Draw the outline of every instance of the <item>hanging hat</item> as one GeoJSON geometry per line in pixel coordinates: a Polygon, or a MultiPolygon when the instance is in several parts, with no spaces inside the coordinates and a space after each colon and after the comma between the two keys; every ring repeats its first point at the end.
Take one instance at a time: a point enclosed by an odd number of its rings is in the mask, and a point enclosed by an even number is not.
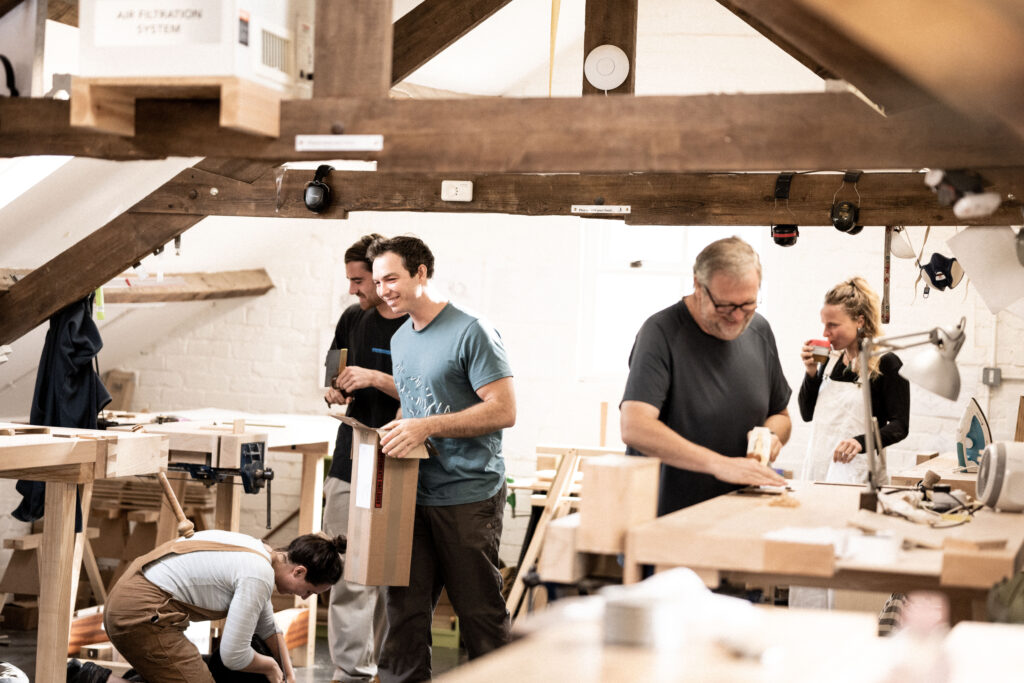
{"type": "Polygon", "coordinates": [[[929,263],[921,267],[933,288],[942,290],[955,288],[963,278],[964,272],[956,258],[950,258],[938,253],[933,253],[929,263]]]}

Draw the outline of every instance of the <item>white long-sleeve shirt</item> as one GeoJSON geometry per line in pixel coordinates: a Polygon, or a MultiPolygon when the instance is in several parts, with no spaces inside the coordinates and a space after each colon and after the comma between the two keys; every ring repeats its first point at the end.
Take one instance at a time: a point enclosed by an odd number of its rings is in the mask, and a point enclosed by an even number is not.
{"type": "Polygon", "coordinates": [[[275,584],[269,553],[261,541],[243,534],[218,530],[199,531],[189,540],[217,542],[256,550],[260,555],[249,552],[197,551],[179,555],[171,554],[142,568],[145,578],[183,603],[210,610],[226,610],[227,614],[220,643],[220,653],[226,667],[233,670],[243,669],[250,664],[255,654],[251,647],[251,638],[254,633],[265,640],[278,632],[270,600],[275,584]]]}

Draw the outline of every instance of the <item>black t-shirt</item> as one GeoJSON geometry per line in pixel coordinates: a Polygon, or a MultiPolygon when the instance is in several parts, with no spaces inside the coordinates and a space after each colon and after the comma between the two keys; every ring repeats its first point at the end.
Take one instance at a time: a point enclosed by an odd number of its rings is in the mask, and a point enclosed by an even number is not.
{"type": "MultiPolygon", "coordinates": [[[[704,333],[692,317],[684,302],[680,301],[650,317],[638,332],[630,358],[630,370],[623,399],[645,402],[659,409],[659,420],[686,439],[729,457],[746,457],[747,431],[786,408],[791,394],[780,364],[775,340],[768,322],[756,313],[748,327],[736,340],[725,341],[704,333]]],[[[685,470],[662,464],[658,514],[662,515],[695,504],[738,488],[708,474],[685,470]]]]}
{"type": "MultiPolygon", "coordinates": [[[[348,348],[347,365],[375,370],[392,375],[390,340],[394,333],[406,320],[407,316],[391,319],[382,317],[376,309],[362,310],[357,303],[343,311],[336,328],[332,349],[348,348]]],[[[348,415],[371,427],[379,427],[394,419],[400,404],[398,400],[374,388],[363,388],[355,391],[347,409],[348,415]]],[[[329,475],[347,481],[351,481],[352,463],[351,456],[352,428],[344,424],[340,424],[332,464],[329,475]]]]}

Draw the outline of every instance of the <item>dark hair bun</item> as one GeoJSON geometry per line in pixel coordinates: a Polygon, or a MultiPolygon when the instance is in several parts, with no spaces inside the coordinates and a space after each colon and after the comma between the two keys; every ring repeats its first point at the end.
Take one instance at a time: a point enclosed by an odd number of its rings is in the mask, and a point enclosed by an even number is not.
{"type": "Polygon", "coordinates": [[[337,553],[341,554],[345,554],[347,547],[347,539],[345,535],[338,535],[329,540],[337,553]]]}

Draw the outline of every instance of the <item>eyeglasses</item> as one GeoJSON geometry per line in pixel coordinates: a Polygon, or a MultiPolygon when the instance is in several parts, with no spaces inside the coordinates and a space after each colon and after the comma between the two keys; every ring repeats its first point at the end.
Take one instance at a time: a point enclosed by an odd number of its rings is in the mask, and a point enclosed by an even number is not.
{"type": "Polygon", "coordinates": [[[715,309],[717,313],[724,315],[730,315],[738,309],[745,313],[751,313],[756,309],[761,301],[756,301],[739,304],[719,304],[711,294],[707,286],[702,284],[702,286],[715,309]]]}

